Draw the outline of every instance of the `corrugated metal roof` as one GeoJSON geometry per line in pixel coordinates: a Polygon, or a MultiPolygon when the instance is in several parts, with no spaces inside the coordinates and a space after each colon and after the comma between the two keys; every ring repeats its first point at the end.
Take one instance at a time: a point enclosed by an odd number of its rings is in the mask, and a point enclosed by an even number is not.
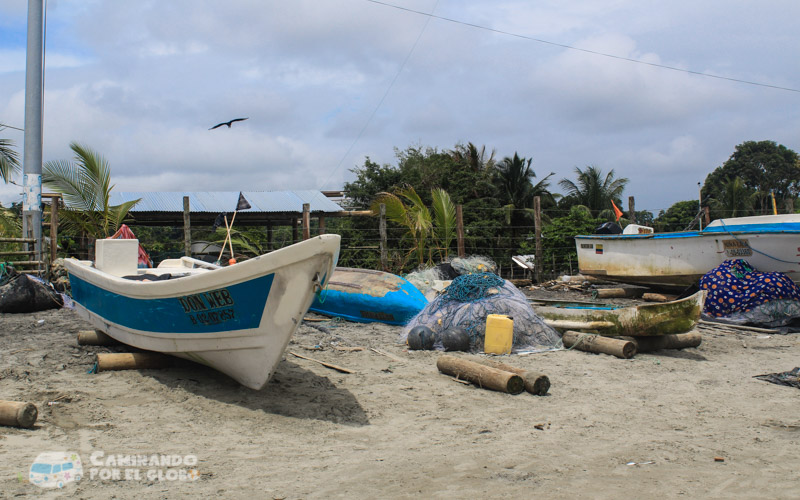
{"type": "MultiPolygon", "coordinates": [[[[131,210],[132,213],[141,212],[183,212],[183,196],[189,196],[190,212],[209,212],[213,213],[234,212],[238,202],[239,192],[112,192],[109,201],[110,205],[116,205],[129,201],[141,198],[140,202],[131,210]]],[[[305,190],[301,191],[247,191],[241,192],[251,206],[250,212],[301,212],[303,203],[310,203],[310,211],[335,212],[343,210],[338,204],[330,200],[320,191],[305,190]]]]}

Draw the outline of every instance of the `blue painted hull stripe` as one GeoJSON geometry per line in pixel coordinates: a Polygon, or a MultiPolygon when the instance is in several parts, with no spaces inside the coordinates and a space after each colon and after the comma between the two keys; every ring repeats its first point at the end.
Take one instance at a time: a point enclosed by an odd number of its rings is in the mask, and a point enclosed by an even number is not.
{"type": "Polygon", "coordinates": [[[260,324],[265,305],[271,289],[274,273],[251,280],[208,291],[177,297],[149,299],[132,298],[114,293],[72,275],[70,277],[73,299],[83,307],[110,322],[135,330],[158,333],[210,333],[257,328],[260,324]]]}

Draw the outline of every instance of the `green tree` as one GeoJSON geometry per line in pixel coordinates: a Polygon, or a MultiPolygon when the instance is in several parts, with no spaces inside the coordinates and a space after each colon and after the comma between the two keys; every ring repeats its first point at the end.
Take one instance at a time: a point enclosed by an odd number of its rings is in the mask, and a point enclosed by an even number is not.
{"type": "Polygon", "coordinates": [[[716,193],[716,197],[708,200],[711,210],[713,218],[734,217],[738,217],[752,215],[757,196],[754,190],[746,187],[742,179],[738,177],[735,177],[726,181],[716,193]]]}
{"type": "Polygon", "coordinates": [[[594,166],[587,166],[583,171],[576,166],[575,171],[577,176],[576,183],[566,178],[559,181],[559,186],[566,191],[565,197],[562,201],[565,206],[569,207],[573,205],[583,205],[590,209],[593,216],[603,216],[613,218],[613,212],[611,204],[612,199],[618,206],[622,205],[621,198],[628,181],[627,177],[615,179],[615,170],[611,170],[604,176],[602,170],[594,166]]]}
{"type": "MultiPolygon", "coordinates": [[[[14,149],[14,144],[12,140],[0,138],[0,175],[5,183],[11,182],[12,174],[20,171],[19,157],[17,152],[14,149]]],[[[0,133],[7,127],[0,123],[0,133]]]]}
{"type": "Polygon", "coordinates": [[[669,207],[666,211],[661,210],[655,222],[655,226],[658,231],[679,231],[686,230],[698,214],[699,208],[697,199],[678,202],[669,207]]]}
{"type": "Polygon", "coordinates": [[[754,193],[753,207],[756,212],[771,213],[772,208],[771,193],[776,197],[780,207],[784,205],[786,199],[795,199],[800,193],[800,156],[794,151],[772,141],[747,141],[737,146],[730,158],[706,177],[702,190],[702,198],[720,200],[725,198],[725,190],[732,179],[740,178],[744,187],[754,193]]]}
{"type": "Polygon", "coordinates": [[[111,170],[108,161],[89,147],[74,142],[69,145],[75,155],[73,161],[61,160],[46,162],[43,168],[43,184],[54,191],[62,194],[65,206],[62,217],[76,228],[94,238],[104,238],[113,234],[120,226],[127,216],[130,209],[137,203],[139,199],[112,206],[109,202],[110,193],[114,186],[111,183],[111,170]]]}
{"type": "Polygon", "coordinates": [[[554,174],[552,172],[535,184],[533,182],[536,178],[536,174],[532,167],[532,159],[522,158],[515,152],[513,157],[505,157],[497,166],[496,182],[500,195],[501,202],[506,213],[506,220],[507,224],[533,219],[533,206],[535,197],[540,196],[544,203],[555,204],[554,198],[548,189],[549,185],[548,179],[554,174]]]}

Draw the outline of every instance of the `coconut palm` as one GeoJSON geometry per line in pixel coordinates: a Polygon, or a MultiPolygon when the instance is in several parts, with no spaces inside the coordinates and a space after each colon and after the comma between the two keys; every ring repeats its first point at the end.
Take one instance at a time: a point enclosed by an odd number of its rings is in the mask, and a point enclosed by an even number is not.
{"type": "Polygon", "coordinates": [[[611,200],[621,206],[621,196],[629,179],[625,178],[614,179],[615,173],[612,168],[604,177],[602,170],[594,166],[587,166],[585,170],[576,167],[577,183],[565,178],[559,181],[559,186],[566,191],[566,198],[571,199],[573,204],[586,206],[592,212],[593,216],[602,216],[606,213],[611,213],[611,200]]]}
{"type": "Polygon", "coordinates": [[[61,160],[46,162],[43,168],[43,184],[54,191],[62,194],[65,206],[64,217],[81,231],[95,238],[104,238],[116,232],[127,216],[129,211],[140,199],[129,201],[113,206],[109,204],[110,193],[113,188],[110,179],[111,173],[109,164],[107,160],[87,146],[74,142],[69,145],[75,154],[73,161],[61,160]]]}
{"type": "MultiPolygon", "coordinates": [[[[14,145],[13,141],[0,138],[0,175],[6,184],[12,180],[12,174],[20,171],[19,157],[17,152],[13,149],[14,145]]],[[[0,132],[2,132],[6,127],[2,124],[0,124],[0,132]]]]}
{"type": "Polygon", "coordinates": [[[532,159],[521,158],[515,151],[514,157],[506,157],[497,165],[496,184],[500,192],[501,202],[505,211],[507,224],[524,219],[532,219],[534,198],[538,196],[546,203],[555,203],[554,197],[549,190],[549,179],[554,173],[549,174],[534,185],[533,181],[536,179],[536,174],[532,167],[532,159]]]}
{"type": "Polygon", "coordinates": [[[419,264],[424,264],[427,252],[429,262],[431,258],[428,242],[432,240],[433,244],[439,251],[439,258],[446,258],[455,233],[455,207],[447,193],[441,189],[435,189],[431,191],[434,212],[433,216],[412,186],[405,185],[394,193],[380,192],[370,205],[373,215],[379,215],[381,203],[385,205],[387,219],[408,229],[405,239],[412,240],[412,249],[408,254],[415,253],[419,264]],[[403,199],[407,200],[408,206],[404,203],[403,199]]]}
{"type": "Polygon", "coordinates": [[[743,180],[739,177],[735,177],[731,179],[727,179],[717,192],[717,196],[709,200],[711,206],[715,213],[722,217],[739,217],[753,214],[754,208],[758,194],[753,190],[746,187],[743,180]]]}

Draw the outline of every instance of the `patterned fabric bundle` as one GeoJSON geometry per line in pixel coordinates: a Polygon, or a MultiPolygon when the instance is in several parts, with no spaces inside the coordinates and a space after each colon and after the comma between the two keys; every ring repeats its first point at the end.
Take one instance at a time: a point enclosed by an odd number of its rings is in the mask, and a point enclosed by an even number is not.
{"type": "Polygon", "coordinates": [[[750,311],[772,302],[800,301],[800,289],[785,273],[771,272],[759,272],[742,259],[725,261],[719,266],[703,276],[700,281],[700,288],[709,291],[705,302],[704,313],[714,317],[727,317],[737,313],[750,311]]]}

